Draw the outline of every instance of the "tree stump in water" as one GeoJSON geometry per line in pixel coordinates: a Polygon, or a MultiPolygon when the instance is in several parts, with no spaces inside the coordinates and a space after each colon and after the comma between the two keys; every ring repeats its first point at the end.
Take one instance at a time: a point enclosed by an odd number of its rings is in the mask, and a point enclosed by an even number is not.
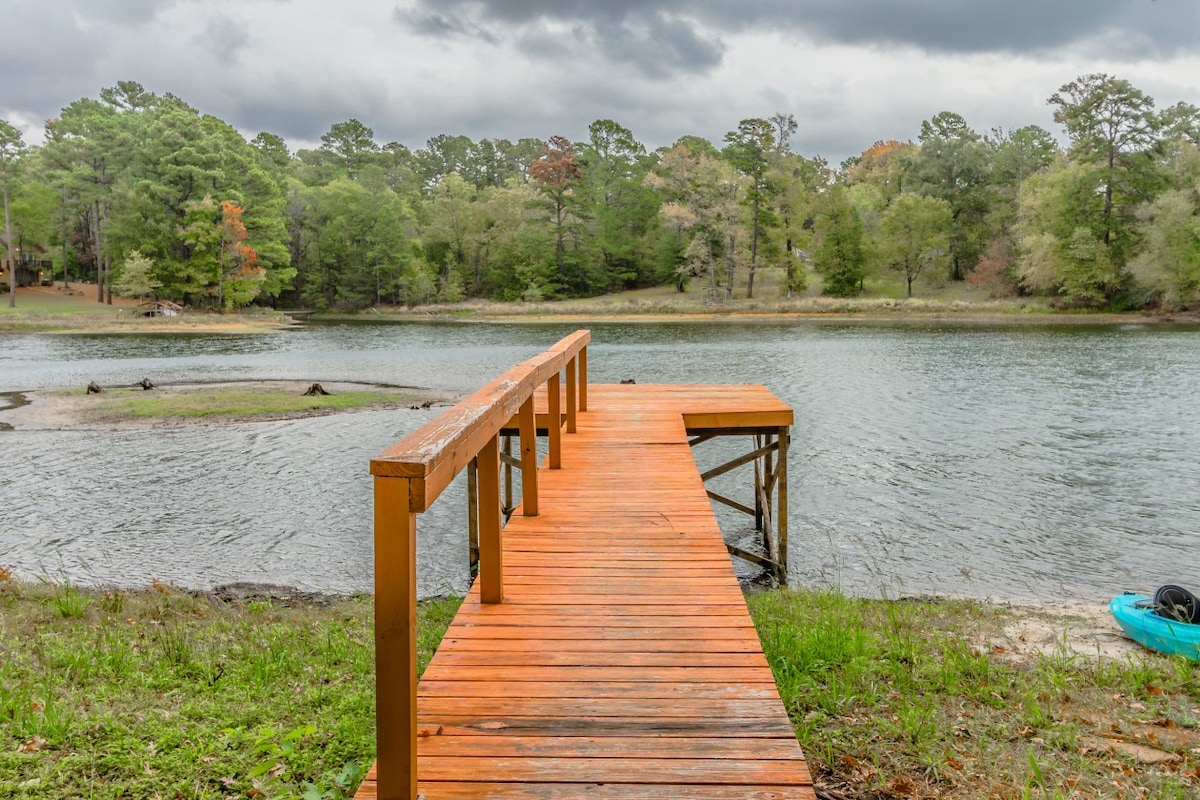
{"type": "Polygon", "coordinates": [[[148,378],[144,378],[135,385],[141,386],[142,390],[149,390],[155,388],[155,386],[148,378]]]}
{"type": "Polygon", "coordinates": [[[331,393],[325,390],[320,383],[313,383],[303,394],[302,396],[321,396],[330,395],[331,393]]]}

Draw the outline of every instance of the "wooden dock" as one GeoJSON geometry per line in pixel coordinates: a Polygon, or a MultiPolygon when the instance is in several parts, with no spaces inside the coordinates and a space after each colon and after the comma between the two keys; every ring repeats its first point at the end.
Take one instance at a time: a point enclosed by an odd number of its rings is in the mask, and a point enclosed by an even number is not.
{"type": "MultiPolygon", "coordinates": [[[[578,383],[568,375],[573,428],[531,482],[537,517],[519,506],[496,543],[482,545],[481,572],[415,691],[415,755],[386,789],[376,778],[389,769],[385,745],[358,798],[815,798],[808,769],[776,689],[689,445],[706,431],[761,433],[790,427],[793,412],[762,387],[586,386],[585,355],[578,383]]],[[[495,459],[480,484],[481,511],[497,502],[495,459]]],[[[553,401],[542,397],[537,419],[567,419],[553,401]]],[[[385,452],[391,466],[372,466],[377,478],[413,448],[385,452]]],[[[535,417],[532,396],[520,399],[527,432],[535,417]]],[[[548,397],[560,394],[555,370],[548,397]]],[[[381,713],[388,714],[386,691],[381,689],[381,713]]],[[[381,686],[396,677],[380,670],[381,686]]],[[[437,473],[438,464],[425,464],[426,474],[437,473]]]]}

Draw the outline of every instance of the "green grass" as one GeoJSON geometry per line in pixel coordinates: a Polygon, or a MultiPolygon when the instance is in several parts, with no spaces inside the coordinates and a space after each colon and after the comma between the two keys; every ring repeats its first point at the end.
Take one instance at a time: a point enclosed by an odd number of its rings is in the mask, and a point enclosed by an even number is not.
{"type": "MultiPolygon", "coordinates": [[[[583,319],[615,316],[652,318],[662,316],[704,315],[703,319],[749,314],[782,316],[811,315],[893,318],[939,316],[1009,318],[1033,314],[1055,314],[1044,301],[1025,298],[994,299],[987,290],[937,277],[917,282],[913,298],[907,298],[904,282],[897,275],[887,274],[869,277],[863,295],[850,298],[822,297],[820,276],[810,273],[806,289],[786,295],[783,269],[760,269],[756,277],[755,298],[745,298],[745,274],[739,277],[733,300],[706,303],[703,279],[693,280],[682,294],[670,286],[649,287],[593,297],[535,303],[503,303],[478,300],[408,309],[375,310],[379,318],[426,318],[432,314],[444,319],[532,318],[550,316],[570,317],[583,319]]],[[[334,314],[321,316],[332,319],[346,315],[334,314]]]]}
{"type": "Polygon", "coordinates": [[[238,332],[275,330],[285,324],[284,315],[268,309],[253,308],[234,314],[219,314],[189,311],[180,316],[147,318],[140,313],[138,300],[115,298],[112,305],[97,302],[95,285],[73,283],[70,293],[61,292],[60,286],[17,289],[16,306],[10,306],[7,289],[0,291],[0,331],[45,332],[80,331],[111,332],[211,331],[234,330],[238,332]]]}
{"type": "MultiPolygon", "coordinates": [[[[92,591],[64,585],[18,583],[0,568],[0,798],[335,798],[349,796],[374,758],[374,681],[372,604],[366,597],[295,606],[264,599],[228,603],[157,584],[146,591],[92,591]]],[[[819,796],[841,800],[899,800],[903,798],[1140,798],[1178,800],[1200,796],[1200,664],[1144,653],[1118,658],[1081,657],[1065,651],[1033,656],[1006,651],[1004,628],[1013,611],[986,603],[858,600],[834,593],[786,590],[752,594],[749,605],[783,700],[817,783],[819,796]],[[1174,760],[1150,765],[1105,743],[1137,744],[1174,760]]],[[[420,665],[423,669],[458,606],[457,599],[427,601],[418,612],[420,665]]]]}
{"type": "Polygon", "coordinates": [[[1078,798],[1179,798],[1200,796],[1200,664],[1148,654],[1119,660],[1056,653],[1021,659],[992,643],[1004,640],[1003,627],[1010,612],[980,603],[854,600],[835,593],[777,591],[750,596],[750,607],[782,697],[815,776],[832,797],[1078,798]],[[1176,760],[1163,766],[1151,766],[1106,748],[1112,740],[1143,745],[1176,760]]]}
{"type": "MultiPolygon", "coordinates": [[[[60,587],[18,583],[0,580],[0,798],[214,798],[259,796],[272,798],[349,796],[374,758],[374,673],[372,604],[369,596],[343,600],[328,605],[286,606],[269,603],[229,604],[160,585],[149,591],[101,593],[72,589],[87,600],[80,613],[63,614],[60,587]]],[[[456,598],[424,602],[419,613],[421,664],[423,668],[458,606],[456,598]]]]}

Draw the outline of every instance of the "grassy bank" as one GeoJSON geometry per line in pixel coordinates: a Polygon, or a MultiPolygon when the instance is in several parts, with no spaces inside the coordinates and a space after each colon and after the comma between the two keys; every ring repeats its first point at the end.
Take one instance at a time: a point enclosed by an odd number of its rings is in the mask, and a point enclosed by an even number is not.
{"type": "MultiPolygon", "coordinates": [[[[291,605],[265,599],[225,601],[160,585],[140,592],[88,592],[66,585],[36,585],[0,581],[0,798],[110,798],[343,797],[357,785],[374,756],[374,663],[372,601],[367,597],[291,605]]],[[[458,606],[456,599],[425,602],[420,609],[422,667],[427,661],[458,606]]]]}
{"type": "MultiPolygon", "coordinates": [[[[939,321],[1029,323],[1200,322],[1195,314],[1104,313],[1057,309],[1038,298],[993,298],[987,291],[957,283],[927,287],[920,297],[907,298],[896,281],[872,280],[863,297],[841,298],[821,296],[817,287],[786,297],[771,280],[761,284],[757,298],[713,302],[696,283],[683,293],[666,286],[625,291],[595,297],[530,303],[477,300],[412,308],[382,306],[356,311],[324,311],[313,317],[320,320],[441,321],[585,322],[594,320],[651,321],[662,319],[715,321],[765,318],[792,320],[826,320],[939,321]]],[[[247,309],[237,313],[219,314],[190,311],[181,316],[146,318],[138,313],[135,301],[117,299],[115,307],[96,303],[93,294],[42,287],[19,291],[16,309],[0,304],[0,331],[125,333],[140,332],[212,332],[249,333],[279,329],[293,323],[284,314],[264,309],[247,309]]]]}
{"type": "MultiPolygon", "coordinates": [[[[344,797],[373,759],[374,675],[370,598],[288,603],[263,599],[223,599],[158,585],[146,591],[110,593],[0,579],[0,797],[111,798],[344,797]]],[[[836,594],[790,591],[753,594],[751,608],[782,695],[819,786],[819,796],[828,800],[914,798],[1192,798],[1200,794],[1200,665],[1143,653],[1115,659],[1073,655],[1066,651],[1020,656],[999,644],[1018,611],[981,603],[852,600],[836,594]]],[[[424,604],[420,618],[422,662],[429,657],[458,604],[452,599],[424,604]]]]}
{"type": "Polygon", "coordinates": [[[112,304],[95,302],[95,285],[77,284],[67,291],[58,286],[18,288],[15,306],[10,306],[8,291],[0,291],[0,332],[163,333],[188,332],[221,332],[250,333],[277,330],[293,324],[283,313],[265,309],[252,309],[234,314],[221,314],[189,311],[174,317],[159,316],[147,317],[142,314],[137,300],[115,297],[112,304]]]}
{"type": "Polygon", "coordinates": [[[749,597],[752,612],[787,710],[825,798],[1146,798],[1178,800],[1200,796],[1200,664],[1139,651],[1117,658],[1080,654],[1064,646],[1033,654],[1008,648],[1013,610],[974,602],[855,601],[834,593],[770,592],[749,597]]]}

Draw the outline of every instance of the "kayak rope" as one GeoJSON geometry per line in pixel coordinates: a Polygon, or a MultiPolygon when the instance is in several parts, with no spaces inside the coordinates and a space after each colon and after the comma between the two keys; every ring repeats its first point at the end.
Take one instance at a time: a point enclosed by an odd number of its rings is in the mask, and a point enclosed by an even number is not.
{"type": "Polygon", "coordinates": [[[1155,612],[1160,616],[1180,622],[1196,624],[1200,624],[1200,599],[1186,589],[1177,585],[1167,584],[1156,590],[1153,601],[1155,612]]]}

